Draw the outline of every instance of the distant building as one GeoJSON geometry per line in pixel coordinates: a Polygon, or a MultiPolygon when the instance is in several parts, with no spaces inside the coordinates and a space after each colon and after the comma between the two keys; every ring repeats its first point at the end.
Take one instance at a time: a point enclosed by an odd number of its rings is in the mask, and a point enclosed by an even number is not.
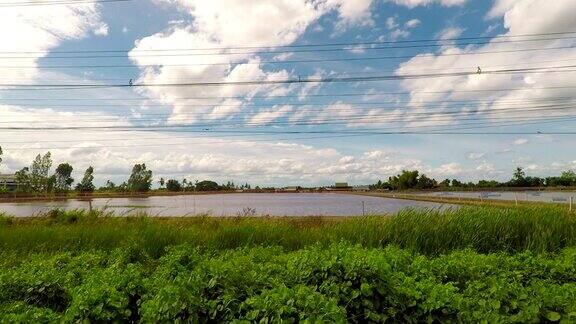
{"type": "Polygon", "coordinates": [[[17,186],[15,175],[11,174],[0,174],[0,188],[3,189],[5,188],[10,191],[15,190],[17,186]]]}
{"type": "Polygon", "coordinates": [[[353,189],[353,187],[349,186],[347,182],[336,182],[334,186],[331,187],[327,190],[338,191],[348,191],[353,189]]]}
{"type": "Polygon", "coordinates": [[[356,191],[361,191],[363,192],[370,191],[370,187],[368,186],[362,185],[364,186],[357,186],[353,187],[353,190],[356,191]]]}
{"type": "Polygon", "coordinates": [[[302,188],[299,186],[289,186],[284,188],[284,191],[293,192],[297,192],[301,190],[302,188]]]}

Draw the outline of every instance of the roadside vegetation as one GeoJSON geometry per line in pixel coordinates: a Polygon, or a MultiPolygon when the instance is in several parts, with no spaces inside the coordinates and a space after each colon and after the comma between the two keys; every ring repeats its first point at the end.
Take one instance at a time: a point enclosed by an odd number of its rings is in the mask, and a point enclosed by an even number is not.
{"type": "Polygon", "coordinates": [[[463,207],[442,212],[407,210],[390,217],[311,218],[205,217],[183,218],[154,218],[145,216],[117,217],[104,211],[53,211],[43,217],[26,219],[3,216],[0,220],[0,316],[6,322],[74,322],[79,321],[170,322],[226,322],[234,320],[273,322],[283,321],[370,322],[514,322],[560,321],[576,321],[576,217],[564,209],[553,206],[463,207]]]}

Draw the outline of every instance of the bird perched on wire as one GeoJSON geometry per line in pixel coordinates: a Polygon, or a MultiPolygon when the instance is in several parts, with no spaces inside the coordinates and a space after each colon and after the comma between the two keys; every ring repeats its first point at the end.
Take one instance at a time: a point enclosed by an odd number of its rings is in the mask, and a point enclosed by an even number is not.
{"type": "Polygon", "coordinates": [[[477,69],[477,74],[481,74],[482,72],[482,70],[479,65],[477,69]]]}
{"type": "Polygon", "coordinates": [[[129,86],[133,86],[133,79],[130,79],[129,82],[129,86]]]}

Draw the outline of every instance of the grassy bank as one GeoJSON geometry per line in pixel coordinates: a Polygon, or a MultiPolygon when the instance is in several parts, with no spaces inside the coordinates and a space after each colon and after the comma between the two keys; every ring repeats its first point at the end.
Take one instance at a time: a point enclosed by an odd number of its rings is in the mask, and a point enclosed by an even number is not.
{"type": "Polygon", "coordinates": [[[391,217],[311,218],[156,218],[142,217],[122,218],[98,212],[56,211],[42,218],[26,219],[1,217],[0,225],[0,322],[75,322],[84,320],[92,322],[227,322],[238,319],[255,322],[301,321],[350,322],[501,322],[576,321],[576,218],[565,209],[552,206],[488,207],[465,207],[445,212],[407,210],[391,217]]]}
{"type": "Polygon", "coordinates": [[[180,218],[116,217],[98,212],[89,213],[81,210],[68,212],[56,211],[43,218],[28,219],[3,217],[0,221],[0,248],[4,251],[12,251],[17,253],[64,251],[82,251],[94,249],[111,249],[133,245],[155,256],[160,255],[166,246],[186,243],[201,247],[221,249],[260,245],[277,246],[293,250],[317,243],[324,244],[346,241],[368,247],[383,247],[391,244],[429,255],[443,253],[457,249],[470,248],[481,253],[505,251],[514,252],[529,250],[535,252],[554,252],[568,246],[576,245],[576,218],[564,208],[549,206],[521,206],[516,208],[494,207],[464,207],[443,212],[432,211],[406,210],[390,217],[362,217],[340,218],[307,217],[293,218],[286,217],[272,218],[244,217],[227,218],[205,217],[180,218]]]}

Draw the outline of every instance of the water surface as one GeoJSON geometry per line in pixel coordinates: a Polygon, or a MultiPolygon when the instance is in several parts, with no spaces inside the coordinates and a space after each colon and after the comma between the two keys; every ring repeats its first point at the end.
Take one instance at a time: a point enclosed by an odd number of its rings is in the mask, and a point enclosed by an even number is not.
{"type": "Polygon", "coordinates": [[[576,205],[576,192],[572,191],[464,191],[462,192],[423,192],[418,194],[435,197],[466,198],[498,200],[519,201],[544,202],[569,203],[571,196],[576,205]]]}
{"type": "MultiPolygon", "coordinates": [[[[242,193],[240,194],[182,195],[178,196],[157,196],[142,198],[96,198],[92,200],[92,208],[98,209],[105,208],[120,215],[134,214],[138,212],[144,212],[154,216],[192,216],[202,214],[209,214],[214,216],[261,215],[280,216],[359,216],[363,214],[387,214],[394,213],[406,208],[434,209],[447,208],[453,205],[386,198],[334,193],[242,193]]],[[[23,217],[37,215],[56,208],[69,209],[89,209],[89,202],[80,200],[70,199],[63,201],[44,201],[9,203],[0,203],[0,211],[10,215],[23,217]]]]}

